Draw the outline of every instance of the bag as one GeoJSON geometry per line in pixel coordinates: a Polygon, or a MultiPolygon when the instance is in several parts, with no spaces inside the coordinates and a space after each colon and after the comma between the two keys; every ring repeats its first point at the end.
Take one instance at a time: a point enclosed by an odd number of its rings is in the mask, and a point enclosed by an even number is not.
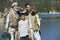
{"type": "Polygon", "coordinates": [[[41,39],[40,35],[38,31],[36,32],[35,30],[34,35],[35,40],[41,40],[41,39]]]}

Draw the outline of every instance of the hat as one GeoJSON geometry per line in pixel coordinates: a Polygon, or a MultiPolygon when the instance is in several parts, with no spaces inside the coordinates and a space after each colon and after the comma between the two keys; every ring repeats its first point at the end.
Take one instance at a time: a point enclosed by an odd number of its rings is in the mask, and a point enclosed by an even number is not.
{"type": "Polygon", "coordinates": [[[12,7],[18,4],[17,2],[13,2],[15,3],[12,3],[11,7],[12,5],[12,7]]]}
{"type": "Polygon", "coordinates": [[[19,12],[22,13],[24,13],[22,14],[26,13],[26,10],[22,10],[22,11],[19,12]]]}

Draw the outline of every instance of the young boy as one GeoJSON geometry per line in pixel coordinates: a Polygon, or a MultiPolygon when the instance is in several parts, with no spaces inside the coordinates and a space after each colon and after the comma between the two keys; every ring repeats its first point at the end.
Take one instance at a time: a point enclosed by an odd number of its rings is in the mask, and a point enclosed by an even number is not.
{"type": "Polygon", "coordinates": [[[21,13],[19,18],[20,18],[20,21],[18,22],[18,38],[19,40],[28,40],[29,39],[29,37],[32,37],[30,36],[32,34],[30,33],[30,27],[29,27],[29,23],[27,19],[25,19],[25,14],[23,13],[21,13]],[[30,34],[30,35],[29,34],[30,34]]]}

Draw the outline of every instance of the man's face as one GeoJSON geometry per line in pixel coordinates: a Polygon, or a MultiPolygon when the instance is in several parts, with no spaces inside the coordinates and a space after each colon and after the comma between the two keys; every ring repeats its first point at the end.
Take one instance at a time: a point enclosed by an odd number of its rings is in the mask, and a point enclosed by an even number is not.
{"type": "Polygon", "coordinates": [[[15,9],[18,9],[19,8],[18,5],[19,4],[15,5],[15,9]]]}
{"type": "Polygon", "coordinates": [[[27,5],[26,8],[29,12],[31,9],[31,5],[27,5]]]}

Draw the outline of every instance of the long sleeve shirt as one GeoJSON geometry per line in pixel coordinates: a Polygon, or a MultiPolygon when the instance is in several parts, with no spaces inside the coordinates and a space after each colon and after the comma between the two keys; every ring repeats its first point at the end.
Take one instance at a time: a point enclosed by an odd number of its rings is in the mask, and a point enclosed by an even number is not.
{"type": "Polygon", "coordinates": [[[6,23],[5,28],[8,29],[10,18],[8,17],[10,17],[9,13],[6,17],[6,23]]]}

